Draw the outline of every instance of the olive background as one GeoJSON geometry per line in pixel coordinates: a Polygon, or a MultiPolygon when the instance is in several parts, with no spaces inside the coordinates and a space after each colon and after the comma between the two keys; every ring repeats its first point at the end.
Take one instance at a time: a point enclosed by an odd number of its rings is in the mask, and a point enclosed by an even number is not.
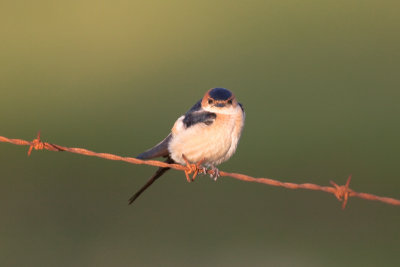
{"type": "MultiPolygon", "coordinates": [[[[328,185],[331,179],[343,185],[349,175],[353,176],[351,186],[354,190],[400,198],[399,160],[400,6],[399,1],[310,1],[219,1],[40,1],[4,1],[0,5],[0,136],[30,140],[41,130],[43,140],[57,144],[128,156],[134,156],[156,144],[168,134],[175,120],[184,113],[211,87],[224,87],[233,91],[246,110],[246,123],[236,154],[227,162],[219,166],[221,170],[297,183],[307,182],[328,185]]],[[[400,259],[400,207],[352,198],[344,212],[333,195],[320,192],[286,189],[222,178],[215,182],[205,175],[188,184],[182,172],[170,171],[129,207],[127,200],[148,178],[156,168],[60,152],[36,151],[28,158],[24,147],[0,143],[0,266],[364,266],[398,266],[400,259]]]]}

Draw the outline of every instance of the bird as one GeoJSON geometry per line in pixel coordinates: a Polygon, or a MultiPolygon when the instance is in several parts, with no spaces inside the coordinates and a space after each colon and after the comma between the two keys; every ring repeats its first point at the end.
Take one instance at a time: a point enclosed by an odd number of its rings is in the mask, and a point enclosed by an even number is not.
{"type": "MultiPolygon", "coordinates": [[[[166,163],[174,163],[185,165],[196,164],[206,174],[208,169],[214,170],[210,176],[216,180],[219,175],[219,171],[216,166],[228,160],[235,152],[244,126],[245,116],[243,105],[238,102],[235,96],[230,90],[223,88],[211,88],[204,94],[203,98],[197,102],[183,115],[178,118],[174,124],[169,135],[155,146],[140,154],[136,157],[137,159],[146,160],[164,156],[166,163]]],[[[129,204],[132,204],[143,192],[169,169],[168,167],[160,167],[150,178],[143,187],[138,190],[129,200],[129,204]]],[[[194,177],[191,180],[185,171],[188,182],[192,181],[194,177]]]]}

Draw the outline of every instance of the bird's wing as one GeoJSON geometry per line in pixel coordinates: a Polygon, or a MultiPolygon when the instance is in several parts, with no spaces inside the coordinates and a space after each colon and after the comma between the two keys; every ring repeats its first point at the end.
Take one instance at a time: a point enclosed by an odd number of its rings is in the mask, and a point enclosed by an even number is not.
{"type": "Polygon", "coordinates": [[[204,123],[207,125],[209,125],[213,123],[216,117],[216,114],[214,113],[202,110],[201,105],[201,100],[200,100],[185,114],[182,122],[186,129],[198,123],[204,123]]]}
{"type": "Polygon", "coordinates": [[[201,111],[199,112],[195,112],[186,114],[183,120],[183,124],[184,124],[186,128],[188,128],[194,125],[199,123],[203,123],[207,125],[211,125],[214,121],[216,117],[216,114],[211,112],[205,111],[201,111]]]}
{"type": "Polygon", "coordinates": [[[169,155],[168,146],[169,143],[172,137],[171,132],[166,138],[155,146],[144,152],[138,155],[136,158],[141,159],[150,159],[158,157],[166,157],[169,155]]]}

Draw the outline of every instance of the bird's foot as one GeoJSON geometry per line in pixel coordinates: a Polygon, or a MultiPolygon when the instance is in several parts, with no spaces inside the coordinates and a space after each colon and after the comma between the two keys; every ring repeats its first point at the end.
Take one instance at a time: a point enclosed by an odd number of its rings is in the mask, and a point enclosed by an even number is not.
{"type": "Polygon", "coordinates": [[[210,174],[210,176],[214,181],[216,181],[219,176],[220,178],[220,172],[218,168],[217,168],[213,165],[212,164],[210,170],[214,173],[210,174]]]}
{"type": "Polygon", "coordinates": [[[206,173],[206,170],[201,165],[204,160],[204,159],[195,164],[194,163],[190,163],[189,161],[184,154],[182,154],[182,158],[183,158],[186,164],[186,166],[185,175],[188,182],[190,182],[194,181],[199,171],[203,171],[201,172],[206,173]],[[192,177],[190,179],[190,174],[193,173],[192,177]]]}
{"type": "Polygon", "coordinates": [[[200,173],[204,174],[202,175],[207,175],[208,169],[208,168],[204,166],[200,166],[200,173]]]}

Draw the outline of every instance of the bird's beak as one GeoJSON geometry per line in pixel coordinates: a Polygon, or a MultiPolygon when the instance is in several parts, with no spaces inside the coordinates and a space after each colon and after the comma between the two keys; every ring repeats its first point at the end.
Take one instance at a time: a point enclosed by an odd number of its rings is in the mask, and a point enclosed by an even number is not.
{"type": "Polygon", "coordinates": [[[214,105],[217,107],[225,107],[225,103],[218,103],[214,105]]]}

